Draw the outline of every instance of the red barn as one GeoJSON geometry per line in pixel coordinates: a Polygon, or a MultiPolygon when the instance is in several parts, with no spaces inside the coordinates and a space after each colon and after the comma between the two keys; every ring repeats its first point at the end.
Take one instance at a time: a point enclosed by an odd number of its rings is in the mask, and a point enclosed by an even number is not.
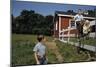
{"type": "MultiPolygon", "coordinates": [[[[55,12],[55,18],[54,18],[54,37],[58,38],[63,36],[63,37],[67,37],[70,36],[70,37],[75,37],[77,33],[76,24],[72,21],[73,18],[76,15],[76,13],[70,14],[68,12],[57,11],[55,12]],[[68,31],[66,31],[68,29],[69,26],[71,30],[70,30],[70,35],[67,35],[68,31]],[[62,31],[65,31],[64,33],[62,33],[62,31]],[[63,35],[62,35],[63,34],[63,35]]],[[[84,19],[90,20],[89,21],[92,21],[95,20],[95,17],[84,16],[84,19]]]]}

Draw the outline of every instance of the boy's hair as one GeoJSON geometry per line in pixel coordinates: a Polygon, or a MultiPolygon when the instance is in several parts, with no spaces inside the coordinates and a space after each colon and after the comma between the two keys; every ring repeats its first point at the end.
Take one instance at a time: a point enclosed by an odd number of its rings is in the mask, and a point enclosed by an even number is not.
{"type": "Polygon", "coordinates": [[[78,9],[78,13],[82,13],[82,10],[80,9],[78,9]]]}
{"type": "Polygon", "coordinates": [[[44,36],[43,35],[39,35],[38,34],[37,39],[40,43],[42,40],[43,38],[44,40],[44,36]]]}

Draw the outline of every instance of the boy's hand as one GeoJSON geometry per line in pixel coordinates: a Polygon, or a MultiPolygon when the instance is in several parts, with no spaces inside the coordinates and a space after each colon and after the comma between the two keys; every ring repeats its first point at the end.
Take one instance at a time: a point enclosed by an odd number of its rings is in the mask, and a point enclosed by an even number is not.
{"type": "Polygon", "coordinates": [[[48,63],[48,58],[46,56],[46,60],[48,63]]]}
{"type": "Polygon", "coordinates": [[[40,64],[39,60],[38,62],[37,60],[37,64],[40,64]]]}

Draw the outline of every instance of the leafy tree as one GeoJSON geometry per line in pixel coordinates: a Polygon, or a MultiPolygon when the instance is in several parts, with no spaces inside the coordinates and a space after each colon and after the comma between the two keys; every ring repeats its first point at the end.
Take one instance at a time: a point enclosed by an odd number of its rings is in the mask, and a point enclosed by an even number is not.
{"type": "Polygon", "coordinates": [[[44,16],[40,14],[36,13],[34,12],[36,11],[30,10],[31,11],[27,10],[23,10],[20,15],[15,18],[14,19],[12,15],[12,20],[15,20],[13,21],[12,22],[12,31],[13,33],[22,34],[40,34],[41,33],[47,35],[51,35],[51,29],[53,29],[53,16],[52,15],[44,16]]]}

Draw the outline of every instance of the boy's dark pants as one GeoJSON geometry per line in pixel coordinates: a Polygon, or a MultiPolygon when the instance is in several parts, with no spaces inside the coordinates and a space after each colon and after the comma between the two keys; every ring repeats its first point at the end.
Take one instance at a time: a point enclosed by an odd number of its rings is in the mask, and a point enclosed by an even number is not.
{"type": "Polygon", "coordinates": [[[41,58],[39,57],[38,59],[40,63],[40,65],[48,64],[47,63],[47,61],[45,56],[41,58]]]}
{"type": "Polygon", "coordinates": [[[79,34],[78,38],[82,37],[83,33],[83,26],[80,21],[77,21],[76,23],[78,32],[78,36],[79,34]]]}
{"type": "Polygon", "coordinates": [[[81,46],[80,48],[81,45],[81,43],[80,39],[83,35],[83,26],[80,21],[78,21],[76,22],[78,33],[78,42],[79,46],[77,48],[77,53],[80,53],[81,46]]]}

